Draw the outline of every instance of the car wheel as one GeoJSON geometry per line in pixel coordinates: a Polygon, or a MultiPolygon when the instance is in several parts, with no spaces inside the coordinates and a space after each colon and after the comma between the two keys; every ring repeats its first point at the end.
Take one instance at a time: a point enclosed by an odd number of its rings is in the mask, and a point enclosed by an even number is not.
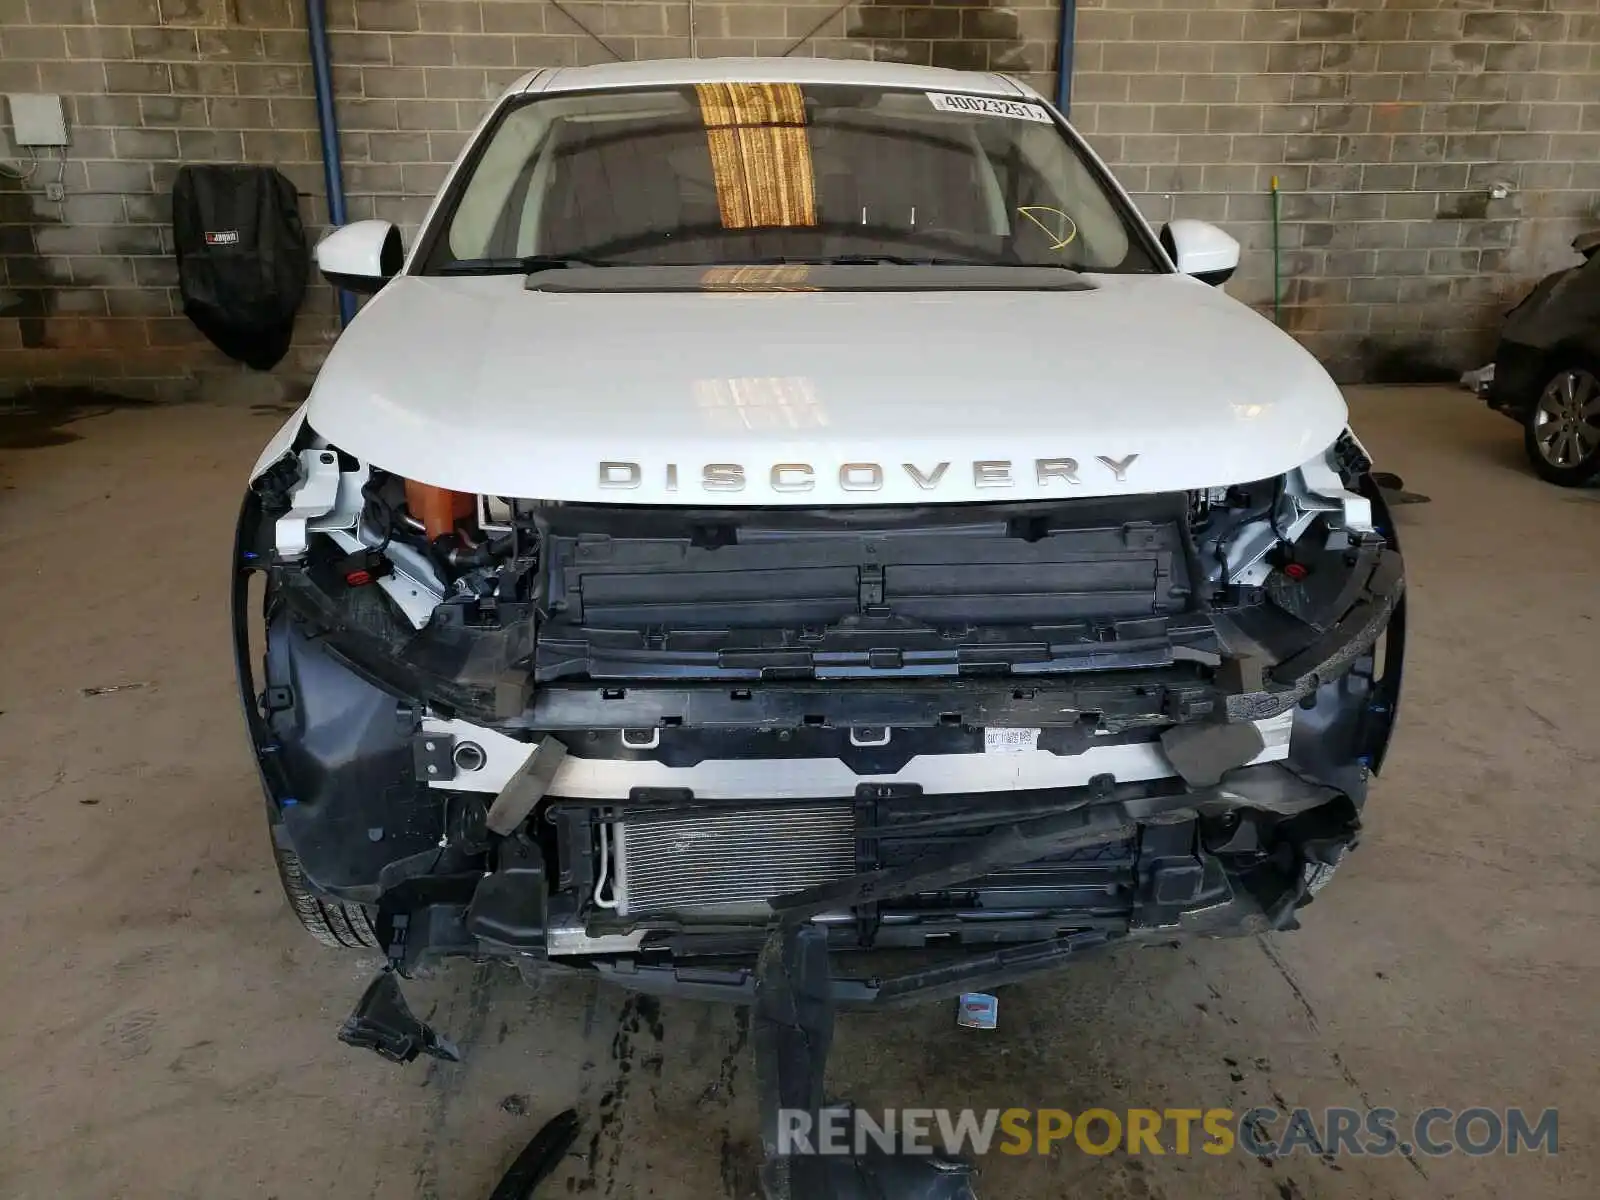
{"type": "Polygon", "coordinates": [[[325,898],[314,893],[307,884],[297,855],[282,847],[274,847],[278,872],[284,893],[297,919],[318,942],[331,947],[353,949],[377,949],[379,944],[370,913],[362,906],[325,898]]]}
{"type": "Polygon", "coordinates": [[[1541,478],[1561,486],[1585,486],[1600,477],[1600,364],[1585,360],[1563,362],[1549,377],[1525,417],[1525,447],[1531,463],[1541,478]]]}

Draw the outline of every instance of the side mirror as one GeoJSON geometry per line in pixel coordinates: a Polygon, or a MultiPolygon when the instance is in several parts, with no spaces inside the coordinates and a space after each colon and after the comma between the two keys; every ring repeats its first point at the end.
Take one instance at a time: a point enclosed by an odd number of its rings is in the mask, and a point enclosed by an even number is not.
{"type": "Polygon", "coordinates": [[[318,268],[329,283],[340,289],[363,294],[375,294],[400,270],[404,262],[404,251],[399,230],[388,221],[371,219],[351,223],[334,230],[317,245],[314,252],[318,268]]]}
{"type": "Polygon", "coordinates": [[[1235,239],[1219,228],[1207,222],[1191,219],[1174,219],[1163,228],[1159,239],[1180,273],[1190,275],[1214,286],[1224,283],[1233,275],[1240,261],[1241,247],[1235,239]]]}

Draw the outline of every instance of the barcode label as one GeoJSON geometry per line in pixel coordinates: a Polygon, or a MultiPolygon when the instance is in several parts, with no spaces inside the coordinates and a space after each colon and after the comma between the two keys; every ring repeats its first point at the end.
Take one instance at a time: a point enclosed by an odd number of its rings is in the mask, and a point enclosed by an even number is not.
{"type": "Polygon", "coordinates": [[[985,753],[1013,753],[1036,750],[1040,731],[1036,728],[986,728],[984,732],[985,744],[985,753]]]}
{"type": "Polygon", "coordinates": [[[956,94],[926,93],[933,107],[942,111],[973,115],[992,116],[1045,123],[1051,123],[1051,117],[1041,105],[996,98],[956,94]]]}

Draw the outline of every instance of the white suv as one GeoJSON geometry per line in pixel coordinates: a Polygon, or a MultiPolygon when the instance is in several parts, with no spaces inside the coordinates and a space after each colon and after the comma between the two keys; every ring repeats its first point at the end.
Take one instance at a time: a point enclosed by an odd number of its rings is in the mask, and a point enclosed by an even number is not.
{"type": "Polygon", "coordinates": [[[368,220],[337,230],[318,247],[320,269],[341,286],[377,293],[336,345],[306,404],[270,443],[253,472],[237,539],[236,627],[242,688],[283,880],[297,915],[325,942],[382,947],[401,972],[436,955],[505,956],[526,971],[587,968],[638,989],[748,1000],[769,927],[804,928],[842,965],[845,951],[937,950],[936,965],[832,980],[841,1000],[884,1003],[1013,979],[1115,938],[1285,928],[1351,844],[1392,724],[1401,668],[1403,563],[1338,390],[1308,352],[1217,287],[1237,264],[1239,245],[1211,225],[1177,220],[1155,235],[1084,143],[1041,96],[1007,76],[798,59],[631,63],[534,73],[498,102],[452,172],[408,255],[394,227],[368,220]],[[248,586],[265,573],[265,662],[254,660],[248,586]]]}

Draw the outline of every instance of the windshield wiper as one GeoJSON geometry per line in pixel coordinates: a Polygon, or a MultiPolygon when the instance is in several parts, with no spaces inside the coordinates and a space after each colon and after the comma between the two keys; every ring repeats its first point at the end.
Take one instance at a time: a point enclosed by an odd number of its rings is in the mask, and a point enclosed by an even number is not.
{"type": "Polygon", "coordinates": [[[753,265],[887,265],[906,266],[985,265],[979,262],[963,259],[932,257],[917,257],[889,254],[844,254],[827,256],[785,256],[754,260],[753,265]]]}
{"type": "Polygon", "coordinates": [[[613,264],[605,261],[575,256],[534,256],[459,260],[448,263],[439,268],[441,274],[456,275],[528,274],[555,269],[608,266],[613,264]]]}
{"type": "Polygon", "coordinates": [[[754,260],[750,265],[838,265],[957,266],[980,268],[1050,269],[1081,270],[1077,266],[1065,263],[1030,263],[929,256],[910,256],[890,254],[845,254],[829,256],[789,256],[754,260]]]}

